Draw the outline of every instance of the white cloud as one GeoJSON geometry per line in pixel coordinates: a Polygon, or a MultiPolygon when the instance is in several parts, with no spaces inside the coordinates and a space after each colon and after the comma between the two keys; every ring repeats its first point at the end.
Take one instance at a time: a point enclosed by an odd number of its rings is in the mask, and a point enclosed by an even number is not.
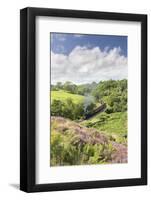
{"type": "Polygon", "coordinates": [[[82,83],[86,83],[94,81],[98,82],[102,80],[115,79],[115,80],[120,79],[127,78],[128,70],[127,63],[127,59],[125,56],[121,55],[121,51],[120,47],[111,49],[107,51],[106,50],[102,50],[98,47],[95,47],[91,49],[88,49],[85,45],[84,47],[78,46],[76,46],[70,53],[69,55],[51,53],[51,83],[55,83],[59,81],[65,82],[66,81],[71,81],[78,84],[82,83]]]}

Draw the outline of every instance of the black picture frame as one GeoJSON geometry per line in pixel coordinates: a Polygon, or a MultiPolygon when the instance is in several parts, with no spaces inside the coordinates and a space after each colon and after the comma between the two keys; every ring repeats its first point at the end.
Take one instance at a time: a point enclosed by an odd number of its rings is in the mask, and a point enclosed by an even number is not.
{"type": "Polygon", "coordinates": [[[139,14],[112,13],[110,12],[96,12],[92,11],[55,9],[41,8],[35,8],[30,7],[21,9],[20,14],[20,190],[27,192],[40,192],[49,191],[81,189],[99,188],[143,185],[147,185],[147,15],[139,14]],[[141,178],[124,179],[112,180],[108,180],[77,182],[64,183],[42,184],[36,184],[35,179],[36,166],[35,159],[36,149],[35,151],[36,142],[35,144],[36,131],[35,127],[36,123],[35,117],[36,109],[35,105],[36,99],[35,90],[36,86],[35,84],[36,80],[35,49],[35,20],[37,16],[49,16],[71,18],[96,19],[109,20],[115,20],[137,22],[141,22],[141,90],[141,156],[141,178]]]}

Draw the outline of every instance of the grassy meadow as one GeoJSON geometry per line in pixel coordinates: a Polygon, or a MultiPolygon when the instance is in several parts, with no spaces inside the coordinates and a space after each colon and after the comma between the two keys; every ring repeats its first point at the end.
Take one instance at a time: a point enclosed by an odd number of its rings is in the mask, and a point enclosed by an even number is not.
{"type": "Polygon", "coordinates": [[[52,91],[51,94],[51,101],[55,100],[59,100],[63,102],[64,102],[68,99],[70,99],[74,102],[72,103],[78,104],[79,102],[83,102],[84,100],[84,96],[76,94],[69,93],[68,91],[60,90],[56,91],[52,91]]]}

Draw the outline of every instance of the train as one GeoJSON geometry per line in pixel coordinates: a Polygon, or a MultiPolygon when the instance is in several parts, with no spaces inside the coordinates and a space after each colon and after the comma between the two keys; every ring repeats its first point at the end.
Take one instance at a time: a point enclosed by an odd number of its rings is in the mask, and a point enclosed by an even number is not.
{"type": "Polygon", "coordinates": [[[97,113],[102,112],[106,109],[106,103],[104,103],[102,104],[91,112],[90,113],[86,113],[85,116],[85,120],[90,118],[97,114],[97,113]]]}

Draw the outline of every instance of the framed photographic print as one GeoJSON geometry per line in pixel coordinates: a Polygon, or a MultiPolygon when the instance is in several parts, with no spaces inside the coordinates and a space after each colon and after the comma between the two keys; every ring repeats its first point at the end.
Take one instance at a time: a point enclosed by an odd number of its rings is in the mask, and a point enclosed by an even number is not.
{"type": "Polygon", "coordinates": [[[147,16],[142,14],[133,14],[85,11],[38,8],[26,8],[21,10],[20,15],[20,128],[20,189],[27,192],[34,192],[59,190],[80,189],[142,185],[147,185],[147,16]]]}

